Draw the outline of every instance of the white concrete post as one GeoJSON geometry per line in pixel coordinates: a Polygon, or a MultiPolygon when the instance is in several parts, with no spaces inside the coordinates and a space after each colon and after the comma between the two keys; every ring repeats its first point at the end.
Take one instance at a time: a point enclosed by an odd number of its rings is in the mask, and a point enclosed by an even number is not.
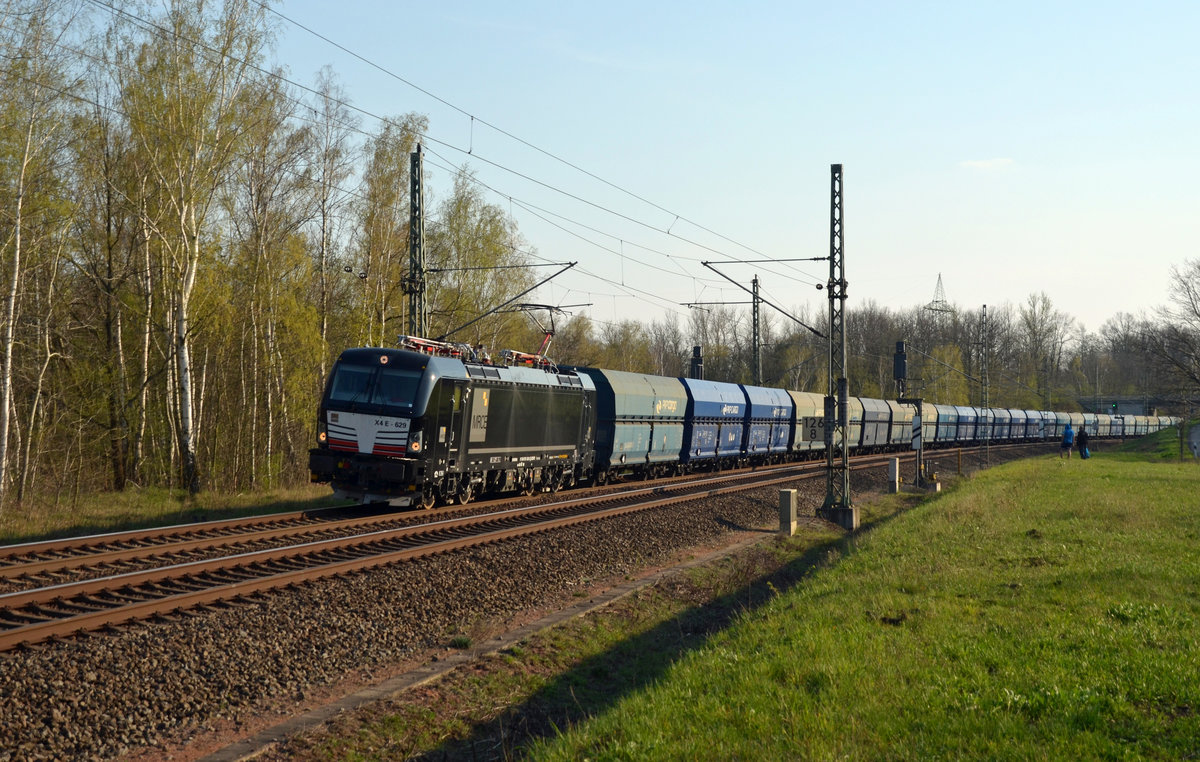
{"type": "Polygon", "coordinates": [[[780,534],[789,537],[795,533],[797,525],[797,490],[793,489],[779,490],[780,524],[780,534]]]}

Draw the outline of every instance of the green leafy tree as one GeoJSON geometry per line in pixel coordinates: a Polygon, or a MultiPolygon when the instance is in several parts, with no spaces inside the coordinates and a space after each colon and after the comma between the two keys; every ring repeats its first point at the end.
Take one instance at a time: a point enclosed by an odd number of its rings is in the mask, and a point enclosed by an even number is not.
{"type": "Polygon", "coordinates": [[[269,42],[264,7],[248,0],[228,0],[215,12],[204,0],[171,0],[155,22],[155,32],[148,38],[139,37],[137,29],[128,31],[116,69],[121,79],[121,108],[128,117],[139,161],[151,179],[149,198],[143,218],[154,240],[154,249],[165,277],[160,282],[170,319],[172,369],[169,393],[181,484],[192,494],[200,489],[200,476],[196,455],[198,394],[192,355],[192,301],[200,271],[210,266],[217,252],[212,225],[219,191],[244,143],[242,136],[249,104],[247,85],[269,42]]]}
{"type": "MultiPolygon", "coordinates": [[[[274,487],[280,467],[279,454],[284,452],[287,467],[295,468],[299,449],[296,427],[289,424],[292,401],[287,377],[298,364],[283,354],[283,342],[287,336],[303,335],[309,343],[318,327],[312,310],[281,309],[285,301],[293,305],[308,292],[312,264],[304,254],[303,230],[316,211],[307,162],[312,153],[313,131],[294,120],[295,100],[284,88],[279,77],[272,77],[249,88],[248,108],[243,115],[242,143],[231,181],[226,185],[225,212],[231,224],[231,265],[228,282],[233,285],[236,313],[232,314],[235,362],[222,364],[238,371],[226,377],[225,398],[240,397],[237,417],[229,423],[241,443],[240,469],[229,475],[229,483],[274,487]]],[[[316,373],[323,350],[317,349],[302,366],[305,373],[316,373]]],[[[311,392],[301,398],[312,403],[311,392]]],[[[213,448],[215,456],[227,448],[213,448]]]]}
{"type": "MultiPolygon", "coordinates": [[[[529,329],[534,325],[527,317],[501,306],[524,303],[520,295],[537,283],[517,230],[503,209],[485,201],[482,190],[468,170],[464,168],[456,172],[452,194],[438,206],[437,223],[426,227],[428,267],[439,270],[429,276],[427,298],[430,309],[430,334],[437,337],[453,331],[452,340],[494,348],[516,348],[535,352],[542,338],[529,329]],[[483,318],[486,313],[497,308],[501,309],[483,318]]],[[[534,313],[548,325],[549,317],[543,310],[534,313]]]]}
{"type": "Polygon", "coordinates": [[[345,274],[343,230],[352,193],[347,186],[354,173],[353,133],[358,129],[359,121],[346,103],[347,97],[331,68],[325,67],[319,72],[317,81],[312,132],[311,180],[314,190],[315,212],[312,221],[311,243],[313,252],[314,292],[312,299],[316,303],[320,340],[324,346],[316,379],[316,390],[324,381],[330,361],[348,340],[336,331],[331,343],[331,323],[335,294],[355,284],[353,276],[345,274]]]}

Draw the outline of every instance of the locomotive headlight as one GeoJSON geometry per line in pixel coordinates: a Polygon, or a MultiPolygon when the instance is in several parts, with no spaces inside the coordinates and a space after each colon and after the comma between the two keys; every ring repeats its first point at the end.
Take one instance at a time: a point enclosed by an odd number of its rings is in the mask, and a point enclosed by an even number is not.
{"type": "Polygon", "coordinates": [[[318,424],[317,440],[320,445],[326,445],[328,437],[326,424],[323,421],[318,424]]]}
{"type": "Polygon", "coordinates": [[[411,437],[410,443],[408,448],[411,453],[420,453],[422,446],[422,436],[421,432],[414,432],[411,437]]]}

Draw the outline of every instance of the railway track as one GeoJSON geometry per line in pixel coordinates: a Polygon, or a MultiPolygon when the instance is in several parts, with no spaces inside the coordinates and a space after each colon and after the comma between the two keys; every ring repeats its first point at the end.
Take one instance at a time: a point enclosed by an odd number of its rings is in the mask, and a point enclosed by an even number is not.
{"type": "MultiPolygon", "coordinates": [[[[0,547],[0,594],[80,580],[187,563],[222,555],[236,555],[286,544],[293,545],[422,523],[445,517],[455,517],[529,503],[527,499],[512,498],[486,503],[447,506],[428,512],[397,512],[389,508],[363,511],[352,505],[325,509],[120,532],[0,547]]],[[[665,485],[676,483],[679,479],[654,482],[665,485]]]]}
{"type": "MultiPolygon", "coordinates": [[[[434,512],[335,520],[304,520],[301,514],[173,528],[143,545],[138,532],[61,542],[60,556],[12,552],[23,546],[4,549],[2,573],[11,578],[45,574],[49,570],[105,569],[135,560],[163,559],[171,547],[180,552],[236,547],[253,539],[283,545],[0,594],[0,652],[57,638],[105,629],[216,603],[246,598],[266,591],[506,539],[690,500],[821,476],[825,472],[821,461],[752,470],[731,471],[705,478],[647,486],[544,504],[503,509],[475,515],[439,517],[434,512]],[[342,535],[313,539],[315,531],[342,535]]],[[[876,468],[895,455],[856,457],[853,469],[876,468]]]]}
{"type": "Polygon", "coordinates": [[[0,579],[12,579],[27,575],[36,575],[80,567],[101,556],[113,562],[162,554],[248,542],[264,537],[300,534],[347,525],[355,520],[339,520],[346,507],[336,507],[314,511],[294,512],[182,525],[169,526],[19,544],[0,547],[0,579]]]}
{"type": "Polygon", "coordinates": [[[174,527],[126,533],[5,548],[0,556],[0,593],[100,576],[108,576],[151,568],[170,566],[222,555],[237,555],[284,544],[292,545],[359,534],[363,532],[417,523],[416,515],[391,514],[332,519],[300,514],[276,521],[265,521],[259,518],[190,527],[174,527]]]}
{"type": "Polygon", "coordinates": [[[262,592],[473,546],[690,500],[817,476],[821,473],[819,465],[810,463],[757,471],[737,472],[677,484],[648,486],[605,495],[579,498],[464,517],[452,518],[334,538],[15,592],[0,596],[0,651],[82,633],[101,630],[197,607],[244,598],[262,592]]]}

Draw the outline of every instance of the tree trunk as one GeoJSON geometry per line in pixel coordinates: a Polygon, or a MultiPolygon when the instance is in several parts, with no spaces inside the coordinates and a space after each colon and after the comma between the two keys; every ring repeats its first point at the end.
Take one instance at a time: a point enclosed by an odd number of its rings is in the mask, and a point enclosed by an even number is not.
{"type": "Polygon", "coordinates": [[[188,329],[188,310],[200,255],[200,242],[193,215],[185,215],[181,229],[192,233],[185,249],[188,258],[177,294],[177,302],[175,306],[174,337],[177,370],[179,426],[178,433],[181,485],[191,495],[197,494],[200,487],[198,470],[195,452],[195,433],[193,423],[192,375],[188,329]]]}
{"type": "Polygon", "coordinates": [[[3,509],[4,500],[8,493],[9,436],[13,403],[13,363],[15,351],[15,328],[18,316],[17,298],[22,277],[22,265],[23,207],[26,177],[33,143],[33,120],[30,119],[25,136],[25,148],[17,181],[13,226],[13,254],[10,272],[9,286],[4,310],[3,375],[0,379],[0,509],[3,509]]]}

